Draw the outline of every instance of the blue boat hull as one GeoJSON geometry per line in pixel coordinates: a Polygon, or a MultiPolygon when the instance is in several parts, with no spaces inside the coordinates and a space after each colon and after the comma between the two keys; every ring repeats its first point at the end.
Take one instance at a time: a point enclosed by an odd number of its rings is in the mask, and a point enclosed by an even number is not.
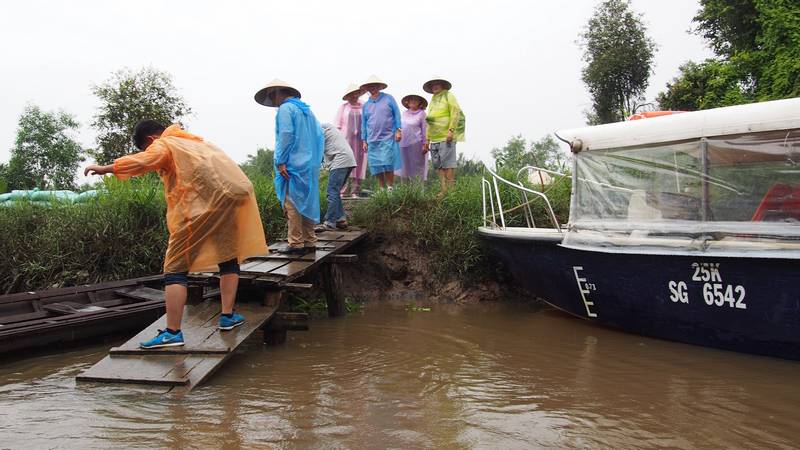
{"type": "Polygon", "coordinates": [[[741,352],[800,360],[800,261],[787,259],[704,257],[677,255],[625,254],[569,249],[550,239],[537,240],[499,233],[480,233],[481,237],[505,264],[516,280],[531,292],[556,307],[574,315],[611,327],[642,335],[741,352]]]}

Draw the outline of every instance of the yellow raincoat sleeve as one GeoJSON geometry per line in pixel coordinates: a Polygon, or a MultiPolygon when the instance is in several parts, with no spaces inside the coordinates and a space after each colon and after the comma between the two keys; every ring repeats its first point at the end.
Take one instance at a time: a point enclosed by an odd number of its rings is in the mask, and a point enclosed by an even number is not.
{"type": "Polygon", "coordinates": [[[124,156],[115,160],[113,166],[113,172],[116,177],[123,180],[128,179],[133,176],[141,175],[148,172],[159,171],[163,170],[169,167],[171,163],[171,155],[166,145],[160,140],[156,140],[144,151],[124,156]]]}
{"type": "Polygon", "coordinates": [[[456,130],[461,113],[461,109],[454,95],[447,91],[447,103],[449,111],[449,116],[450,120],[448,124],[448,130],[456,130]]]}

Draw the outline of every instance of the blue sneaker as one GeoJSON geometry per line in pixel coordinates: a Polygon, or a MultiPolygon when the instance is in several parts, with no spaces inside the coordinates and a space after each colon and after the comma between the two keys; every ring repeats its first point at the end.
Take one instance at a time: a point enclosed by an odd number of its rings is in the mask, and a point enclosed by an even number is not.
{"type": "Polygon", "coordinates": [[[184,342],[182,330],[175,334],[173,334],[166,330],[159,330],[159,334],[151,340],[139,343],[141,349],[147,349],[178,346],[183,346],[184,342]]]}
{"type": "Polygon", "coordinates": [[[222,315],[221,314],[219,322],[219,330],[230,330],[244,323],[244,317],[234,311],[230,318],[222,315]]]}

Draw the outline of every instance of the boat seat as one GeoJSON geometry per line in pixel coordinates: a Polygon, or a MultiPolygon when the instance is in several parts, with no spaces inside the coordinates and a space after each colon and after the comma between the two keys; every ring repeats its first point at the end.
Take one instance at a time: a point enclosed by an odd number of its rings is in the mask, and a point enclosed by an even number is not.
{"type": "Polygon", "coordinates": [[[796,221],[800,220],[800,185],[791,186],[783,183],[775,183],[767,192],[754,213],[751,220],[754,221],[796,221]]]}
{"type": "Polygon", "coordinates": [[[5,325],[39,319],[48,317],[49,315],[47,311],[36,311],[34,312],[25,313],[19,314],[11,315],[0,317],[0,325],[5,325]]]}
{"type": "Polygon", "coordinates": [[[53,303],[41,306],[46,311],[58,314],[70,314],[90,312],[100,311],[106,309],[105,307],[95,305],[73,302],[61,302],[57,303],[53,303]]]}

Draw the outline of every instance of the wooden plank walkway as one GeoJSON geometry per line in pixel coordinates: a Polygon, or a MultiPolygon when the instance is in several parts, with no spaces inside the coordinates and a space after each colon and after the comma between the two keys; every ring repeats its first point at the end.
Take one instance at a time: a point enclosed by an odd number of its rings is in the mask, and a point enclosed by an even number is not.
{"type": "MultiPolygon", "coordinates": [[[[185,346],[160,349],[139,349],[139,343],[155,336],[159,329],[166,329],[166,315],[162,317],[124,344],[109,351],[109,355],[92,367],[77,376],[78,381],[142,384],[162,386],[173,392],[186,392],[207,380],[235,351],[247,338],[260,329],[266,329],[279,307],[279,302],[249,303],[237,302],[236,308],[246,319],[245,324],[230,331],[221,331],[217,329],[220,311],[217,299],[206,299],[196,304],[186,304],[182,326],[185,342],[185,346]]],[[[280,254],[274,251],[287,247],[285,240],[270,245],[270,254],[249,259],[241,267],[240,284],[250,283],[263,288],[266,292],[279,293],[282,289],[292,286],[292,282],[318,268],[329,269],[337,257],[347,259],[341,253],[367,236],[365,231],[356,229],[351,231],[330,231],[317,234],[318,239],[317,250],[299,257],[280,254]]],[[[164,295],[159,290],[139,289],[120,289],[117,294],[134,298],[151,299],[164,295]]],[[[217,278],[216,274],[193,274],[192,278],[217,278]]],[[[280,294],[271,296],[280,300],[280,294]]]]}
{"type": "Polygon", "coordinates": [[[182,328],[186,342],[186,346],[158,349],[138,349],[138,343],[149,339],[156,335],[158,329],[166,328],[166,317],[164,316],[121,346],[111,349],[108,356],[77,377],[77,381],[90,381],[166,385],[190,390],[210,377],[219,366],[232,356],[237,347],[269,320],[277,309],[277,305],[273,306],[264,306],[252,303],[237,304],[237,311],[245,316],[246,323],[230,331],[218,331],[219,305],[216,301],[207,300],[201,304],[185,306],[182,328]]]}

